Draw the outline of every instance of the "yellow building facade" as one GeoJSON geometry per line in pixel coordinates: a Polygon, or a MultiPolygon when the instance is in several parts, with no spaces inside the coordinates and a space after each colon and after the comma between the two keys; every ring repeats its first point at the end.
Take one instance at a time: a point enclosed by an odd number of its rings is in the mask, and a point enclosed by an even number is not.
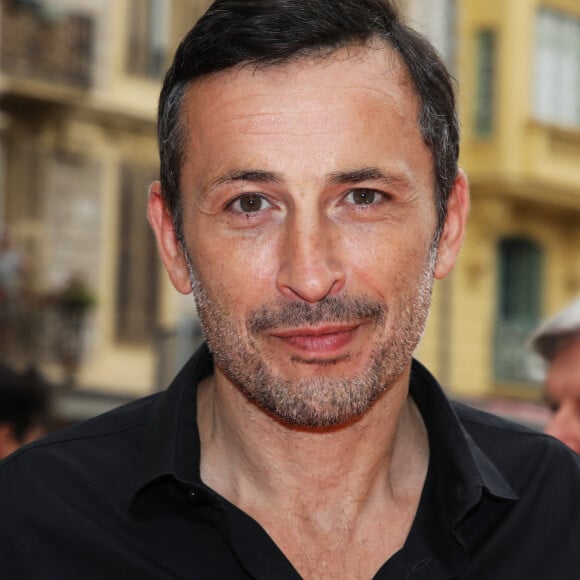
{"type": "Polygon", "coordinates": [[[538,400],[541,396],[542,368],[525,347],[526,338],[539,321],[563,307],[580,293],[580,4],[573,0],[491,0],[487,2],[460,0],[453,3],[455,39],[452,67],[458,80],[458,97],[462,128],[461,163],[469,177],[473,200],[466,242],[455,273],[436,290],[429,328],[418,355],[442,378],[451,392],[463,396],[501,395],[538,400]]]}
{"type": "MultiPolygon", "coordinates": [[[[60,401],[63,420],[76,420],[163,387],[198,339],[192,298],[177,296],[162,272],[144,214],[148,184],[159,172],[154,118],[161,76],[180,37],[209,4],[209,0],[0,0],[0,229],[8,230],[14,246],[24,255],[27,296],[24,339],[20,338],[22,364],[38,362],[54,381],[63,383],[74,366],[74,385],[60,401]],[[81,329],[62,339],[62,315],[56,306],[73,283],[80,284],[89,301],[81,329]]],[[[470,178],[472,207],[466,243],[454,274],[436,285],[428,328],[417,353],[452,394],[464,397],[498,395],[538,399],[541,374],[523,344],[535,324],[580,294],[580,4],[576,0],[400,0],[409,20],[434,40],[457,78],[462,130],[461,163],[470,178]]]]}
{"type": "Polygon", "coordinates": [[[0,0],[0,160],[0,230],[9,234],[11,246],[18,252],[23,262],[21,304],[14,304],[14,324],[0,349],[0,355],[11,364],[39,366],[51,380],[64,386],[60,412],[64,421],[76,420],[160,388],[178,364],[173,346],[178,317],[194,318],[193,301],[180,302],[163,276],[145,214],[148,185],[159,174],[155,126],[160,80],[180,37],[208,6],[210,1],[174,0],[0,0]],[[70,300],[84,302],[81,320],[69,306],[70,300]]]}

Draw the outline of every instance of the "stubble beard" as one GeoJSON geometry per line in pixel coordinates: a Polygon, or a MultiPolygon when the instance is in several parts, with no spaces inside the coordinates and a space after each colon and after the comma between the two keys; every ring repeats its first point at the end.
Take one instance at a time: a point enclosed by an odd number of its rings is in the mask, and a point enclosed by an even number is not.
{"type": "MultiPolygon", "coordinates": [[[[437,254],[437,239],[433,239],[420,281],[408,275],[400,275],[392,303],[388,305],[368,297],[355,297],[347,295],[325,298],[313,305],[302,302],[283,302],[262,306],[249,314],[244,330],[236,328],[231,313],[226,292],[216,292],[217,299],[211,294],[199,275],[187,249],[183,247],[201,325],[214,361],[228,379],[255,405],[283,424],[300,428],[321,429],[342,425],[351,422],[368,411],[379,397],[392,386],[405,370],[424,331],[430,305],[437,254]],[[260,336],[269,329],[278,327],[293,328],[322,322],[333,323],[361,322],[374,328],[375,343],[368,362],[357,375],[340,377],[324,375],[324,364],[319,363],[319,374],[305,378],[291,379],[274,372],[258,346],[260,336]]],[[[338,365],[342,361],[328,361],[325,365],[338,365]]],[[[294,364],[306,364],[304,360],[294,364]]]]}

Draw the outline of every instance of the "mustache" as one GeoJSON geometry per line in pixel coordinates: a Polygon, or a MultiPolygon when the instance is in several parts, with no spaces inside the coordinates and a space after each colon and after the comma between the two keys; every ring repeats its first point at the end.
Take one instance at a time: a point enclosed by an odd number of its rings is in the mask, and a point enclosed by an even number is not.
{"type": "Polygon", "coordinates": [[[324,323],[346,323],[363,320],[371,320],[377,323],[382,321],[386,315],[387,309],[386,304],[367,297],[355,297],[343,296],[339,297],[326,297],[314,304],[297,301],[284,303],[275,307],[263,306],[253,311],[248,318],[248,328],[251,334],[257,334],[277,328],[308,326],[324,323]]]}

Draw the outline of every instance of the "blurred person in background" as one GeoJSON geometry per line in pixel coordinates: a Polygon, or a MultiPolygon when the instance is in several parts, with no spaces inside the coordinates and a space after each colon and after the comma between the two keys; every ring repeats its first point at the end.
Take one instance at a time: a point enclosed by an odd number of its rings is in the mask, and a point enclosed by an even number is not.
{"type": "Polygon", "coordinates": [[[4,365],[0,365],[0,461],[22,446],[39,438],[48,432],[50,409],[50,386],[36,370],[30,369],[22,373],[17,372],[4,365]]]}
{"type": "Polygon", "coordinates": [[[17,295],[20,289],[23,270],[23,258],[21,253],[12,246],[8,232],[5,231],[0,234],[0,301],[5,301],[17,295]]]}
{"type": "Polygon", "coordinates": [[[531,347],[547,362],[547,372],[545,382],[545,401],[554,413],[544,431],[561,440],[576,452],[580,454],[580,297],[563,310],[540,325],[531,338],[531,347]]]}
{"type": "Polygon", "coordinates": [[[20,579],[277,579],[506,579],[577,580],[580,567],[580,457],[553,438],[450,401],[434,377],[413,356],[428,316],[433,282],[451,273],[463,240],[469,205],[468,180],[458,167],[459,133],[452,78],[428,41],[403,23],[391,1],[371,0],[217,0],[180,44],[161,91],[158,128],[162,178],[150,186],[148,213],[164,266],[177,291],[194,295],[207,342],[189,360],[168,389],[51,436],[16,453],[0,467],[0,577],[20,579]]]}
{"type": "Polygon", "coordinates": [[[22,253],[13,247],[8,231],[2,231],[0,235],[0,357],[9,351],[15,338],[18,308],[18,304],[21,299],[22,283],[24,271],[24,262],[22,253]]]}

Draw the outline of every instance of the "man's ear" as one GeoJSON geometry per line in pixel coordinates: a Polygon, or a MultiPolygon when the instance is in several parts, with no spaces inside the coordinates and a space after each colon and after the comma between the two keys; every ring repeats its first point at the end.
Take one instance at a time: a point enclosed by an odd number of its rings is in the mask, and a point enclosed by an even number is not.
{"type": "Polygon", "coordinates": [[[448,199],[447,212],[443,230],[439,241],[438,248],[437,264],[435,270],[435,278],[441,279],[448,275],[453,268],[455,263],[464,238],[467,219],[469,211],[469,187],[467,179],[464,172],[460,169],[457,174],[453,187],[448,199]]]}
{"type": "Polygon", "coordinates": [[[159,254],[172,283],[180,293],[189,294],[192,290],[186,261],[176,233],[172,217],[163,196],[160,181],[155,181],[150,185],[148,204],[148,219],[155,235],[159,254]]]}

